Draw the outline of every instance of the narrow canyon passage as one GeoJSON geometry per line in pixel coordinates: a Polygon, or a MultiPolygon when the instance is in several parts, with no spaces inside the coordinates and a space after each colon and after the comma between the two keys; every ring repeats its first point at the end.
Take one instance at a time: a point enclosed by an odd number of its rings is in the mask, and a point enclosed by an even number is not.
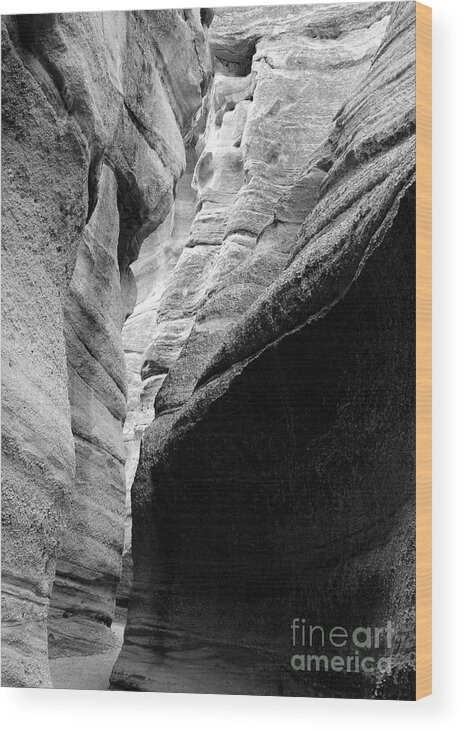
{"type": "Polygon", "coordinates": [[[73,649],[69,650],[67,654],[54,657],[50,655],[49,665],[52,684],[56,689],[108,690],[110,686],[110,676],[114,665],[116,661],[123,643],[123,636],[126,620],[126,612],[116,610],[115,616],[104,645],[99,638],[98,644],[89,644],[87,654],[83,656],[81,644],[73,649]]]}
{"type": "Polygon", "coordinates": [[[385,4],[286,6],[57,15],[4,20],[4,159],[23,172],[12,182],[5,240],[4,282],[6,289],[4,478],[6,623],[3,628],[4,677],[11,685],[154,691],[389,697],[400,683],[412,695],[414,612],[413,608],[414,370],[414,18],[410,4],[385,4]],[[290,620],[305,613],[319,622],[382,625],[392,618],[397,628],[397,650],[387,674],[297,676],[291,668],[290,620]],[[24,120],[34,111],[35,124],[23,125],[15,110],[18,83],[24,90],[24,120]]]}
{"type": "MultiPolygon", "coordinates": [[[[125,321],[122,330],[122,338],[127,376],[127,412],[123,432],[125,456],[125,509],[124,544],[121,575],[116,590],[112,592],[112,602],[116,601],[116,607],[111,610],[111,628],[106,627],[98,617],[98,622],[75,613],[75,601],[85,600],[81,587],[70,593],[74,606],[62,603],[56,611],[52,608],[49,618],[49,646],[50,670],[53,686],[63,688],[108,689],[111,672],[122,644],[132,577],[131,544],[132,533],[130,491],[138,461],[141,438],[144,430],[154,418],[154,400],[175,355],[182,347],[172,342],[173,327],[169,331],[170,338],[166,344],[161,367],[141,381],[143,355],[157,330],[159,307],[165,289],[188,238],[196,207],[196,192],[191,185],[196,159],[196,152],[190,148],[186,152],[186,170],[178,183],[173,207],[162,224],[143,241],[137,261],[132,265],[137,291],[137,298],[132,312],[125,321]]],[[[87,514],[87,520],[96,530],[101,531],[100,508],[97,514],[80,505],[80,522],[87,514]]],[[[55,582],[54,599],[58,593],[62,582],[69,582],[70,570],[63,571],[63,580],[58,576],[55,582]]],[[[101,598],[105,591],[104,581],[97,581],[92,585],[95,595],[101,598]]],[[[101,562],[101,551],[95,557],[98,567],[101,562]]],[[[118,214],[116,209],[110,212],[117,223],[118,214]]],[[[98,480],[98,475],[93,474],[92,480],[98,480]]]]}

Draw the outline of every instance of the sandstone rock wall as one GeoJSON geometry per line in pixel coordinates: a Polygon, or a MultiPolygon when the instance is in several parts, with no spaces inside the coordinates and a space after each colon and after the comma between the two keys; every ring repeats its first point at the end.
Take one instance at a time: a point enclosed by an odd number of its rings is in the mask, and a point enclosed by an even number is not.
{"type": "Polygon", "coordinates": [[[169,691],[413,697],[414,581],[414,174],[414,4],[364,3],[344,5],[232,8],[212,11],[161,11],[5,17],[2,22],[2,683],[17,686],[50,686],[48,657],[107,648],[124,547],[120,599],[130,598],[125,642],[111,679],[116,688],[169,691]],[[290,669],[292,617],[300,616],[325,625],[394,625],[393,671],[388,675],[295,676],[290,669]],[[133,532],[127,498],[137,468],[132,492],[133,532]],[[134,587],[129,589],[133,543],[134,587]]]}
{"type": "MultiPolygon", "coordinates": [[[[211,28],[211,47],[222,64],[214,82],[204,147],[195,175],[201,203],[186,252],[180,258],[164,298],[180,301],[181,268],[189,265],[193,307],[179,314],[193,322],[179,357],[172,366],[155,402],[156,418],[146,432],[132,497],[134,580],[124,646],[112,675],[113,686],[146,690],[203,692],[413,697],[414,571],[414,174],[414,5],[403,3],[287,9],[236,9],[218,15],[211,28]],[[390,675],[293,675],[289,663],[292,653],[291,618],[304,616],[324,625],[379,626],[390,620],[394,627],[393,671],[390,675]]],[[[156,334],[146,353],[146,370],[161,360],[156,334]]]]}
{"type": "Polygon", "coordinates": [[[47,615],[58,557],[57,576],[53,593],[52,645],[64,642],[57,621],[63,614],[110,623],[122,549],[125,488],[122,425],[125,416],[126,380],[120,330],[135,303],[134,281],[129,266],[137,257],[142,242],[163,222],[173,206],[175,187],[185,168],[184,145],[211,72],[200,10],[4,17],[2,21],[2,292],[3,326],[2,351],[3,573],[2,674],[3,684],[31,686],[50,685],[47,658],[47,615]]]}
{"type": "Polygon", "coordinates": [[[61,542],[48,625],[50,643],[63,645],[61,617],[84,615],[110,626],[112,620],[115,588],[120,576],[125,500],[124,452],[121,427],[125,417],[126,393],[125,364],[120,335],[126,309],[130,306],[131,294],[127,276],[121,276],[117,254],[119,227],[116,177],[106,163],[101,173],[98,202],[79,246],[76,265],[64,305],[69,397],[76,458],[76,472],[68,525],[61,542]]]}
{"type": "Polygon", "coordinates": [[[191,394],[202,370],[228,330],[276,278],[285,265],[300,226],[316,200],[325,172],[323,163],[310,164],[324,155],[318,149],[326,142],[332,118],[366,70],[387,26],[387,4],[364,4],[352,15],[340,10],[310,6],[297,8],[243,9],[216,11],[209,40],[215,59],[215,75],[208,101],[209,110],[205,132],[197,146],[200,157],[192,180],[199,196],[199,210],[192,225],[188,242],[163,297],[154,334],[144,356],[143,378],[161,366],[170,370],[156,400],[156,413],[179,408],[191,394]]]}
{"type": "MultiPolygon", "coordinates": [[[[134,270],[139,286],[139,300],[134,314],[127,322],[123,335],[129,374],[128,417],[124,431],[128,454],[126,467],[128,495],[124,572],[117,596],[126,603],[131,571],[131,517],[130,490],[136,470],[142,434],[153,418],[155,399],[157,414],[179,408],[190,395],[205,364],[228,330],[281,271],[296,240],[298,228],[317,199],[318,190],[326,174],[322,164],[308,165],[314,156],[318,158],[335,113],[368,66],[388,23],[387,5],[367,5],[351,19],[344,21],[340,43],[337,15],[326,9],[322,14],[313,7],[269,9],[270,16],[261,9],[217,10],[209,39],[214,56],[214,78],[195,129],[197,162],[192,180],[186,178],[177,191],[176,212],[181,208],[190,182],[197,196],[190,200],[189,219],[175,225],[172,239],[167,221],[153,236],[166,239],[175,253],[168,261],[145,261],[143,250],[134,270]],[[323,42],[305,33],[304,22],[323,37],[323,42]],[[177,259],[171,278],[165,276],[177,259]],[[193,202],[197,210],[193,221],[193,202]]],[[[147,238],[143,249],[150,252],[153,246],[147,238]]]]}
{"type": "Polygon", "coordinates": [[[144,353],[156,328],[160,300],[188,238],[195,211],[197,199],[191,183],[197,155],[192,148],[187,148],[186,171],[177,184],[174,205],[164,222],[143,242],[138,259],[132,266],[137,288],[137,301],[132,315],[125,321],[122,337],[128,381],[127,416],[123,431],[126,460],[125,468],[126,480],[126,515],[122,574],[117,592],[118,603],[125,605],[128,600],[132,577],[131,536],[132,532],[131,511],[131,488],[138,463],[141,442],[144,431],[154,418],[154,400],[173,359],[165,361],[142,381],[141,374],[144,353]]]}

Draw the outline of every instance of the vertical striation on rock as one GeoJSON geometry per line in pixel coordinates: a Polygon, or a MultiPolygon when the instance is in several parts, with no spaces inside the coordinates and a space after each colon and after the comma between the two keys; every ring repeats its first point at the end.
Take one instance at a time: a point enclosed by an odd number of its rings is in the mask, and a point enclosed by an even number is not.
{"type": "MultiPolygon", "coordinates": [[[[412,3],[287,8],[228,10],[217,14],[211,28],[211,47],[219,63],[212,89],[204,145],[195,173],[201,208],[163,299],[180,300],[182,270],[191,261],[192,309],[181,312],[192,320],[191,330],[155,401],[156,418],[144,435],[140,461],[132,491],[134,578],[125,642],[111,678],[114,687],[144,690],[263,694],[413,697],[414,573],[414,302],[415,260],[414,237],[414,100],[415,17],[412,3]],[[291,622],[296,615],[327,626],[380,626],[391,620],[396,636],[388,674],[293,674],[291,622]]],[[[145,368],[157,361],[156,333],[146,353],[145,368]]],[[[390,654],[383,646],[373,653],[390,654]]]]}
{"type": "Polygon", "coordinates": [[[211,28],[210,41],[216,67],[209,102],[206,130],[198,146],[201,151],[193,181],[199,197],[199,210],[192,225],[189,240],[163,298],[176,316],[181,307],[181,327],[173,327],[172,319],[162,309],[154,335],[146,352],[142,374],[150,374],[150,364],[162,361],[166,331],[177,336],[177,356],[155,402],[158,414],[179,408],[191,394],[201,371],[230,328],[275,279],[283,269],[297,237],[298,228],[317,199],[318,190],[325,177],[325,145],[333,116],[367,69],[385,31],[389,9],[388,4],[364,4],[356,14],[347,14],[344,7],[317,9],[316,5],[297,8],[270,8],[269,15],[260,8],[217,10],[211,28]]]}
{"type": "Polygon", "coordinates": [[[117,602],[129,605],[125,641],[110,678],[113,688],[167,691],[414,698],[415,304],[415,4],[374,3],[7,16],[2,19],[2,683],[15,686],[51,686],[48,657],[115,653],[115,639],[110,630],[117,602]],[[355,674],[294,673],[291,622],[297,616],[325,626],[394,626],[394,647],[378,646],[371,655],[386,655],[389,669],[355,674]]]}
{"type": "Polygon", "coordinates": [[[66,350],[68,362],[68,383],[72,430],[75,442],[76,474],[68,524],[61,543],[49,618],[49,642],[59,645],[65,642],[60,635],[60,617],[84,615],[107,625],[111,625],[115,590],[120,574],[125,499],[124,456],[121,427],[125,417],[126,401],[125,365],[120,336],[127,302],[127,278],[121,276],[117,254],[119,227],[116,177],[108,165],[104,164],[100,179],[98,202],[79,246],[77,260],[64,305],[66,350]]]}
{"type": "MultiPolygon", "coordinates": [[[[200,372],[229,329],[282,270],[295,242],[300,224],[314,204],[326,173],[323,167],[324,144],[333,117],[347,95],[366,70],[388,23],[388,5],[367,5],[343,26],[341,43],[336,18],[330,11],[321,14],[312,6],[289,10],[272,8],[267,18],[261,9],[217,10],[211,29],[210,41],[215,63],[215,74],[192,138],[196,138],[197,161],[192,182],[196,195],[196,214],[183,229],[182,249],[171,278],[161,283],[166,262],[159,263],[155,276],[149,276],[153,262],[138,261],[135,273],[140,280],[149,282],[155,295],[145,302],[142,294],[135,312],[125,327],[129,376],[129,407],[125,433],[128,450],[127,485],[129,492],[138,461],[141,436],[154,417],[154,400],[157,414],[178,409],[192,393],[200,372]],[[303,23],[311,23],[312,33],[307,33],[303,23]],[[143,354],[140,373],[140,350],[143,354]]],[[[119,592],[122,603],[126,600],[131,567],[131,524],[129,504],[123,576],[119,592]]],[[[169,238],[167,221],[155,236],[169,238]]],[[[182,203],[182,187],[177,190],[176,208],[182,203]]]]}
{"type": "Polygon", "coordinates": [[[130,265],[137,257],[143,241],[157,230],[172,209],[175,187],[185,168],[184,140],[188,138],[211,68],[200,10],[115,13],[86,13],[9,16],[2,18],[2,285],[3,330],[2,349],[3,565],[2,680],[7,686],[50,686],[47,634],[48,610],[52,591],[50,627],[51,652],[57,654],[89,637],[89,622],[111,623],[123,541],[125,485],[122,427],[126,411],[126,378],[120,328],[133,309],[136,296],[130,265]],[[69,616],[77,621],[69,632],[69,616]]]}
{"type": "Polygon", "coordinates": [[[131,538],[131,488],[138,463],[141,442],[144,431],[154,418],[154,399],[177,353],[166,348],[161,360],[152,366],[142,381],[141,374],[144,353],[155,330],[161,298],[188,238],[196,207],[196,196],[191,184],[196,158],[194,150],[187,147],[186,171],[177,184],[174,205],[164,222],[143,242],[138,259],[131,268],[136,282],[137,290],[137,301],[133,312],[124,324],[122,339],[128,378],[127,416],[123,431],[126,460],[125,468],[126,478],[126,519],[122,565],[122,574],[117,593],[118,604],[127,605],[132,575],[131,538]]]}

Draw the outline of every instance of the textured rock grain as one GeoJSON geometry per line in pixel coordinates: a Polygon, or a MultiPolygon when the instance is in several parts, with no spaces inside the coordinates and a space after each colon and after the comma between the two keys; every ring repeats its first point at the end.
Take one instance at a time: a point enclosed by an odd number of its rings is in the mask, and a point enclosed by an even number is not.
{"type": "MultiPolygon", "coordinates": [[[[183,248],[171,278],[162,283],[163,262],[151,280],[152,296],[144,303],[141,298],[125,329],[129,344],[134,342],[133,334],[137,331],[135,350],[128,352],[129,382],[129,409],[125,432],[128,449],[127,484],[130,490],[138,460],[141,436],[153,417],[154,400],[157,414],[179,408],[190,395],[209,357],[222,342],[225,334],[282,270],[296,241],[298,228],[315,202],[326,171],[310,163],[326,138],[332,118],[355,83],[364,74],[388,22],[387,7],[366,5],[349,23],[344,20],[342,43],[333,31],[336,17],[329,12],[314,17],[331,31],[322,30],[322,43],[300,23],[313,23],[314,7],[276,11],[276,24],[265,18],[262,10],[217,11],[209,39],[215,55],[215,75],[201,112],[205,131],[200,134],[201,120],[197,123],[197,162],[192,183],[197,195],[197,214],[183,229],[183,248]],[[250,39],[243,64],[229,64],[230,57],[240,46],[243,34],[250,39]],[[144,351],[142,358],[140,383],[140,351],[144,351]]],[[[131,521],[129,505],[123,577],[118,595],[126,601],[129,578],[131,521]]],[[[137,262],[135,276],[146,279],[153,263],[137,262]]],[[[168,229],[155,233],[170,240],[168,229]]],[[[176,209],[182,201],[182,188],[178,190],[176,209]]],[[[178,237],[170,246],[178,246],[178,237]]]]}
{"type": "MultiPolygon", "coordinates": [[[[226,70],[222,99],[235,97],[213,125],[230,123],[227,140],[238,140],[238,105],[249,102],[241,142],[244,182],[231,205],[230,187],[220,195],[220,159],[212,164],[224,132],[218,132],[211,160],[211,111],[197,177],[205,203],[216,202],[193,225],[192,252],[211,252],[209,283],[200,270],[195,291],[203,292],[189,337],[156,398],[156,421],[147,429],[133,491],[134,584],[123,648],[112,674],[113,686],[143,690],[349,696],[413,695],[414,573],[414,279],[415,275],[414,224],[414,5],[404,3],[286,9],[276,22],[277,9],[230,10],[218,15],[211,28],[212,47],[226,70]],[[393,670],[386,683],[380,675],[293,674],[291,618],[307,617],[326,626],[380,626],[391,620],[395,635],[393,670]],[[223,279],[213,277],[232,236],[242,264],[227,271],[225,254],[223,279]],[[288,132],[289,121],[305,130],[293,150],[288,132]],[[254,75],[252,101],[237,97],[237,89],[250,89],[248,75],[254,75]],[[303,84],[304,67],[311,79],[315,63],[319,88],[303,84]],[[313,120],[303,106],[310,94],[313,120]],[[288,117],[291,104],[299,113],[288,117]]],[[[222,81],[216,75],[211,110],[222,81]]]]}
{"type": "MultiPolygon", "coordinates": [[[[292,9],[272,8],[269,16],[260,8],[217,11],[211,30],[210,41],[215,57],[216,69],[209,100],[209,111],[205,133],[198,146],[201,151],[193,182],[198,192],[200,209],[192,225],[188,247],[182,255],[164,299],[168,302],[171,292],[182,289],[181,314],[182,328],[176,330],[178,355],[156,399],[157,414],[179,408],[192,393],[201,372],[230,329],[282,271],[296,240],[299,227],[316,201],[319,188],[326,175],[322,162],[317,165],[334,116],[347,96],[366,71],[384,33],[388,20],[388,5],[365,4],[355,13],[346,13],[345,8],[318,10],[314,6],[292,9]],[[241,46],[245,49],[242,63],[237,66],[228,62],[241,46]],[[184,290],[185,275],[188,279],[188,295],[184,290]]],[[[145,354],[144,372],[149,374],[149,363],[161,360],[164,329],[172,333],[171,321],[161,311],[154,337],[145,354]]]]}
{"type": "Polygon", "coordinates": [[[9,686],[50,686],[47,656],[47,615],[58,556],[58,571],[52,598],[51,642],[65,644],[65,630],[60,634],[59,618],[64,614],[111,623],[122,548],[125,494],[122,424],[125,417],[126,377],[120,330],[135,303],[134,279],[128,266],[136,259],[143,240],[158,228],[172,209],[175,187],[185,167],[184,138],[188,137],[211,68],[199,10],[9,16],[2,18],[2,297],[3,319],[2,360],[3,564],[2,681],[9,686]]]}
{"type": "Polygon", "coordinates": [[[187,152],[187,168],[176,188],[175,203],[165,221],[143,242],[138,260],[132,266],[137,288],[137,301],[132,315],[125,321],[122,337],[128,380],[127,417],[123,431],[126,460],[126,515],[122,574],[117,592],[117,601],[125,606],[128,600],[132,577],[131,536],[132,532],[131,513],[131,488],[138,463],[141,442],[144,431],[154,418],[154,403],[156,395],[169,369],[177,355],[177,350],[170,347],[176,323],[169,323],[170,328],[164,328],[162,332],[170,338],[164,349],[163,357],[156,363],[152,363],[142,382],[141,375],[144,353],[156,328],[160,300],[188,238],[191,224],[195,213],[196,198],[191,182],[196,156],[190,148],[187,152]]]}
{"type": "Polygon", "coordinates": [[[59,673],[68,673],[68,683],[85,684],[85,657],[95,687],[105,686],[115,647],[111,629],[118,578],[120,602],[129,604],[125,641],[111,676],[112,687],[141,690],[413,698],[414,596],[415,263],[414,4],[405,2],[238,8],[198,10],[4,17],[2,25],[2,683],[17,686],[60,686],[59,673]],[[291,669],[293,617],[306,617],[325,626],[381,626],[391,621],[395,630],[391,674],[296,674],[291,669]],[[128,489],[132,486],[133,532],[128,489]],[[80,657],[71,679],[73,656],[80,657]]]}

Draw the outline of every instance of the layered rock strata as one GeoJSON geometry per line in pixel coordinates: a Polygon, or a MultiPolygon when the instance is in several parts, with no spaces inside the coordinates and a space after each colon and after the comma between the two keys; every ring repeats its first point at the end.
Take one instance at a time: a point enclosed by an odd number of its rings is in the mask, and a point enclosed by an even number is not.
{"type": "MultiPolygon", "coordinates": [[[[344,19],[341,44],[339,40],[338,15],[311,7],[270,9],[268,17],[259,9],[217,11],[210,38],[215,68],[214,78],[192,137],[199,137],[195,147],[198,160],[192,180],[197,211],[193,221],[181,220],[183,247],[172,276],[163,284],[167,262],[157,263],[156,273],[151,274],[153,262],[138,261],[133,272],[141,283],[138,306],[123,330],[129,375],[128,418],[124,432],[129,455],[127,463],[128,512],[123,575],[117,596],[124,605],[127,599],[131,572],[131,524],[130,489],[137,465],[142,434],[153,418],[155,398],[157,413],[178,408],[190,395],[202,369],[228,329],[279,274],[296,239],[299,227],[313,204],[326,173],[321,164],[309,165],[312,158],[318,159],[332,119],[347,94],[365,72],[388,22],[387,7],[367,5],[350,20],[344,19]],[[301,23],[322,24],[323,44],[300,31],[301,23]],[[150,294],[145,301],[144,283],[149,283],[150,294]]],[[[186,188],[179,187],[175,206],[182,209],[186,188]]],[[[175,251],[180,242],[176,225],[170,247],[175,251]]],[[[169,239],[168,222],[154,236],[169,239]]]]}
{"type": "Polygon", "coordinates": [[[2,357],[2,523],[2,682],[14,686],[49,686],[47,620],[53,582],[51,645],[66,642],[57,619],[63,615],[83,619],[71,633],[88,638],[88,621],[110,625],[122,551],[125,487],[122,428],[126,407],[126,377],[120,330],[135,303],[134,280],[129,268],[138,255],[142,242],[163,222],[173,205],[175,187],[185,168],[184,143],[206,87],[210,65],[200,10],[24,16],[2,18],[2,306],[3,310],[2,357]]]}
{"type": "Polygon", "coordinates": [[[122,337],[128,380],[127,418],[124,425],[123,434],[126,461],[125,465],[126,483],[126,515],[122,572],[117,592],[117,600],[122,606],[127,604],[132,578],[131,537],[132,532],[131,513],[131,488],[138,463],[141,440],[145,429],[154,419],[154,401],[174,357],[160,364],[142,381],[141,374],[144,353],[156,328],[160,300],[188,238],[190,229],[195,213],[197,198],[191,184],[196,158],[194,150],[190,146],[186,152],[186,171],[177,184],[174,205],[164,222],[143,242],[138,259],[131,268],[136,282],[137,290],[137,301],[132,315],[126,320],[122,332],[122,337]]]}
{"type": "Polygon", "coordinates": [[[395,697],[413,698],[414,594],[414,62],[414,5],[372,4],[228,9],[213,14],[206,10],[4,17],[2,24],[2,491],[2,683],[17,686],[50,686],[47,656],[107,652],[123,546],[126,552],[120,595],[127,602],[130,580],[131,515],[124,540],[125,485],[131,485],[143,441],[133,493],[135,571],[125,643],[111,678],[115,687],[145,690],[395,697]],[[291,667],[293,617],[305,617],[322,626],[394,626],[394,644],[372,652],[390,657],[390,669],[369,674],[296,674],[291,667]],[[216,72],[211,82],[207,34],[216,72]]]}
{"type": "MultiPolygon", "coordinates": [[[[113,686],[143,690],[311,695],[413,696],[414,592],[415,263],[414,192],[415,160],[414,110],[415,16],[412,3],[285,9],[228,10],[211,24],[211,45],[224,71],[215,77],[204,149],[195,174],[202,206],[195,220],[186,253],[179,258],[172,282],[190,259],[198,306],[179,315],[193,321],[186,340],[155,401],[156,418],[145,434],[132,497],[134,578],[124,645],[112,675],[113,686]],[[394,643],[370,652],[391,658],[388,672],[350,674],[293,672],[292,618],[304,617],[325,627],[394,626],[394,643]]],[[[162,358],[155,338],[146,355],[147,373],[162,358]]]]}
{"type": "Polygon", "coordinates": [[[179,408],[191,394],[201,372],[213,351],[218,347],[227,331],[281,272],[297,236],[298,229],[317,199],[318,190],[326,175],[323,146],[328,135],[331,121],[346,97],[366,71],[388,23],[386,4],[365,4],[355,14],[335,6],[321,11],[314,6],[269,8],[269,15],[261,9],[217,10],[209,39],[215,59],[215,75],[208,101],[209,109],[205,131],[196,148],[200,154],[193,181],[199,200],[199,210],[193,222],[187,244],[162,299],[154,335],[144,355],[142,378],[161,369],[170,371],[156,399],[156,413],[179,408]]]}

